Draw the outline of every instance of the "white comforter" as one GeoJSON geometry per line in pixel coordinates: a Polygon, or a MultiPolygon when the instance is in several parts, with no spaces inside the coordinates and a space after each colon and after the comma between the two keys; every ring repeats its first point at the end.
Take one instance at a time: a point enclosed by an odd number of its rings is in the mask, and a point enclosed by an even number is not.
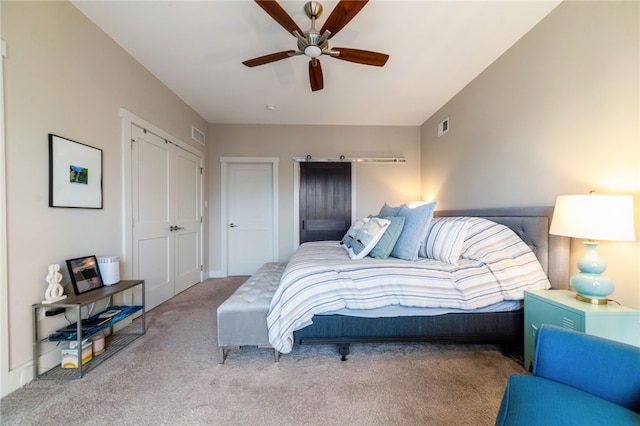
{"type": "Polygon", "coordinates": [[[548,289],[550,285],[536,257],[527,245],[508,228],[482,219],[468,218],[471,224],[458,266],[424,258],[412,262],[394,258],[382,259],[366,258],[352,261],[336,240],[302,244],[294,254],[285,269],[280,284],[273,297],[267,319],[270,343],[281,353],[289,353],[293,345],[293,332],[311,324],[313,315],[343,309],[369,309],[392,305],[441,308],[476,309],[505,300],[522,300],[524,290],[548,289]]]}

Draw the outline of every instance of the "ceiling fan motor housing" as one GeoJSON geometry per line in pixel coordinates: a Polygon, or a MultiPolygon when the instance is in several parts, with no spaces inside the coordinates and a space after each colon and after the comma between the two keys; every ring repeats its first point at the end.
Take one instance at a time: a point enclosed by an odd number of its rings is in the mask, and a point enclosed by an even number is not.
{"type": "Polygon", "coordinates": [[[316,29],[313,28],[305,32],[306,43],[304,39],[298,39],[298,49],[303,52],[306,56],[314,58],[321,56],[324,51],[328,49],[328,43],[325,39],[320,45],[320,35],[316,29]]]}

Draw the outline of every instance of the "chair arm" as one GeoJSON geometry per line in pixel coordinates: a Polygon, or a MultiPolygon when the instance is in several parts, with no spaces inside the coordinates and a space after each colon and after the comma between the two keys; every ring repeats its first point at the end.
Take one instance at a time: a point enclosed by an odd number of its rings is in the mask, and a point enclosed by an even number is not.
{"type": "Polygon", "coordinates": [[[640,348],[598,337],[549,325],[542,325],[537,333],[533,374],[542,377],[572,386],[628,408],[636,412],[640,412],[640,348]]]}

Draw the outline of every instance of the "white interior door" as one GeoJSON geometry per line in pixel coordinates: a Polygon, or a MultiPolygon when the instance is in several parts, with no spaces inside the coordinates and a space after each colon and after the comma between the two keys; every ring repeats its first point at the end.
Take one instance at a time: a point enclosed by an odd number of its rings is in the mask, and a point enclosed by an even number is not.
{"type": "Polygon", "coordinates": [[[228,275],[251,275],[264,263],[274,261],[276,257],[274,245],[275,232],[274,219],[274,163],[251,163],[229,163],[227,169],[227,185],[226,189],[227,201],[227,222],[226,226],[228,246],[228,275]]]}
{"type": "Polygon", "coordinates": [[[175,246],[175,293],[180,292],[201,281],[202,277],[201,232],[202,219],[200,202],[202,166],[200,157],[176,147],[174,159],[175,215],[174,223],[177,228],[174,232],[175,246]]]}
{"type": "Polygon", "coordinates": [[[145,298],[147,309],[151,309],[174,296],[174,236],[170,228],[173,224],[173,182],[171,178],[172,158],[172,146],[159,137],[136,126],[132,126],[132,167],[133,259],[133,276],[145,280],[146,293],[145,298]]]}
{"type": "Polygon", "coordinates": [[[202,248],[201,241],[202,229],[201,204],[202,159],[149,132],[132,124],[132,188],[133,246],[132,250],[133,266],[133,277],[145,280],[147,309],[151,309],[189,287],[202,279],[202,248]]]}

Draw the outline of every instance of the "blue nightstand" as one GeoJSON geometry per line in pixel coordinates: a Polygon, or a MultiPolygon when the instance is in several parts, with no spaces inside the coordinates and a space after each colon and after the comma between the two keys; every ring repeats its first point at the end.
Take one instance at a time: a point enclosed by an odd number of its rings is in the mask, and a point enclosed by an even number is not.
{"type": "Polygon", "coordinates": [[[610,303],[603,305],[595,305],[579,301],[575,297],[575,293],[567,290],[539,290],[537,291],[525,291],[524,296],[525,311],[524,316],[525,323],[524,338],[524,365],[526,369],[530,369],[534,358],[534,345],[536,332],[542,323],[550,324],[606,338],[640,347],[640,311],[610,303]]]}

